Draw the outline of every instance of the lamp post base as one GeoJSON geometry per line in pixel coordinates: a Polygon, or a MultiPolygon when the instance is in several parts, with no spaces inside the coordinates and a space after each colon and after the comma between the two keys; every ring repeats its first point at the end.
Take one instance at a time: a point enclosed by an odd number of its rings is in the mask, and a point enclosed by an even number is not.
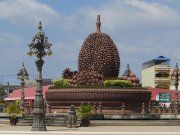
{"type": "Polygon", "coordinates": [[[33,125],[31,131],[47,131],[46,127],[33,127],[33,125]]]}
{"type": "Polygon", "coordinates": [[[45,124],[45,115],[43,109],[38,108],[34,108],[33,113],[34,116],[33,123],[31,131],[47,131],[45,124]]]}
{"type": "Polygon", "coordinates": [[[175,108],[174,114],[178,114],[179,113],[177,108],[175,108]]]}

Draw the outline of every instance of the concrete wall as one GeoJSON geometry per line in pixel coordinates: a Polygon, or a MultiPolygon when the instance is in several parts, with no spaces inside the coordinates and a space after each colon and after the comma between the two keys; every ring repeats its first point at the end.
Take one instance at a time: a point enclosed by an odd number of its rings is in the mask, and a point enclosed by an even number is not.
{"type": "Polygon", "coordinates": [[[142,70],[142,86],[145,87],[153,87],[154,89],[155,85],[155,73],[154,66],[153,66],[151,67],[150,67],[146,69],[142,70]]]}

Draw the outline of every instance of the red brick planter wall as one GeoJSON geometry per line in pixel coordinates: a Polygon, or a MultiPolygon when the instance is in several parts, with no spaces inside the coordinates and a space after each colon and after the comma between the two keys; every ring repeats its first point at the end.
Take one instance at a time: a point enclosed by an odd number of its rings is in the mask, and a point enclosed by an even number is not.
{"type": "Polygon", "coordinates": [[[101,102],[103,107],[112,107],[116,108],[117,107],[121,107],[122,102],[124,102],[127,108],[131,110],[139,110],[143,102],[146,104],[151,100],[151,93],[149,90],[143,89],[87,89],[89,88],[83,89],[72,89],[68,88],[70,89],[49,89],[46,93],[46,95],[45,95],[48,102],[52,107],[53,108],[59,108],[63,106],[68,106],[68,107],[72,104],[76,105],[74,106],[79,106],[82,102],[85,103],[92,103],[96,102],[98,106],[99,101],[100,102],[101,102]]]}

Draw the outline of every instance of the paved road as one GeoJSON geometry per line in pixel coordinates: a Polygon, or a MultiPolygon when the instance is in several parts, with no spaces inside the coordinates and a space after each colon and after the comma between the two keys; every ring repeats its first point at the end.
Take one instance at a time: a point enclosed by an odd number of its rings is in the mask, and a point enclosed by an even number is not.
{"type": "Polygon", "coordinates": [[[31,127],[29,126],[10,126],[6,124],[1,124],[0,127],[0,135],[4,135],[2,134],[8,135],[12,134],[17,135],[27,134],[34,135],[41,135],[39,134],[46,135],[180,135],[180,127],[178,126],[105,126],[87,127],[83,127],[68,129],[70,128],[62,127],[48,126],[47,129],[49,131],[45,132],[31,132],[31,127]]]}

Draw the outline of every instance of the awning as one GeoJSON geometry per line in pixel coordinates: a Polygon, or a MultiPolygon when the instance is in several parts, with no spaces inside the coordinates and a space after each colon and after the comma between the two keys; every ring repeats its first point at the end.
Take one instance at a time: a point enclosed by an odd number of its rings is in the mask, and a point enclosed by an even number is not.
{"type": "MultiPolygon", "coordinates": [[[[38,88],[34,87],[30,87],[28,88],[24,88],[25,96],[25,100],[33,100],[35,97],[36,89],[38,88]]],[[[3,100],[7,101],[16,100],[20,100],[21,98],[21,90],[23,89],[15,89],[17,90],[13,90],[13,91],[8,97],[3,100]]],[[[45,97],[45,93],[48,89],[49,86],[43,86],[43,97],[45,97]]]]}

